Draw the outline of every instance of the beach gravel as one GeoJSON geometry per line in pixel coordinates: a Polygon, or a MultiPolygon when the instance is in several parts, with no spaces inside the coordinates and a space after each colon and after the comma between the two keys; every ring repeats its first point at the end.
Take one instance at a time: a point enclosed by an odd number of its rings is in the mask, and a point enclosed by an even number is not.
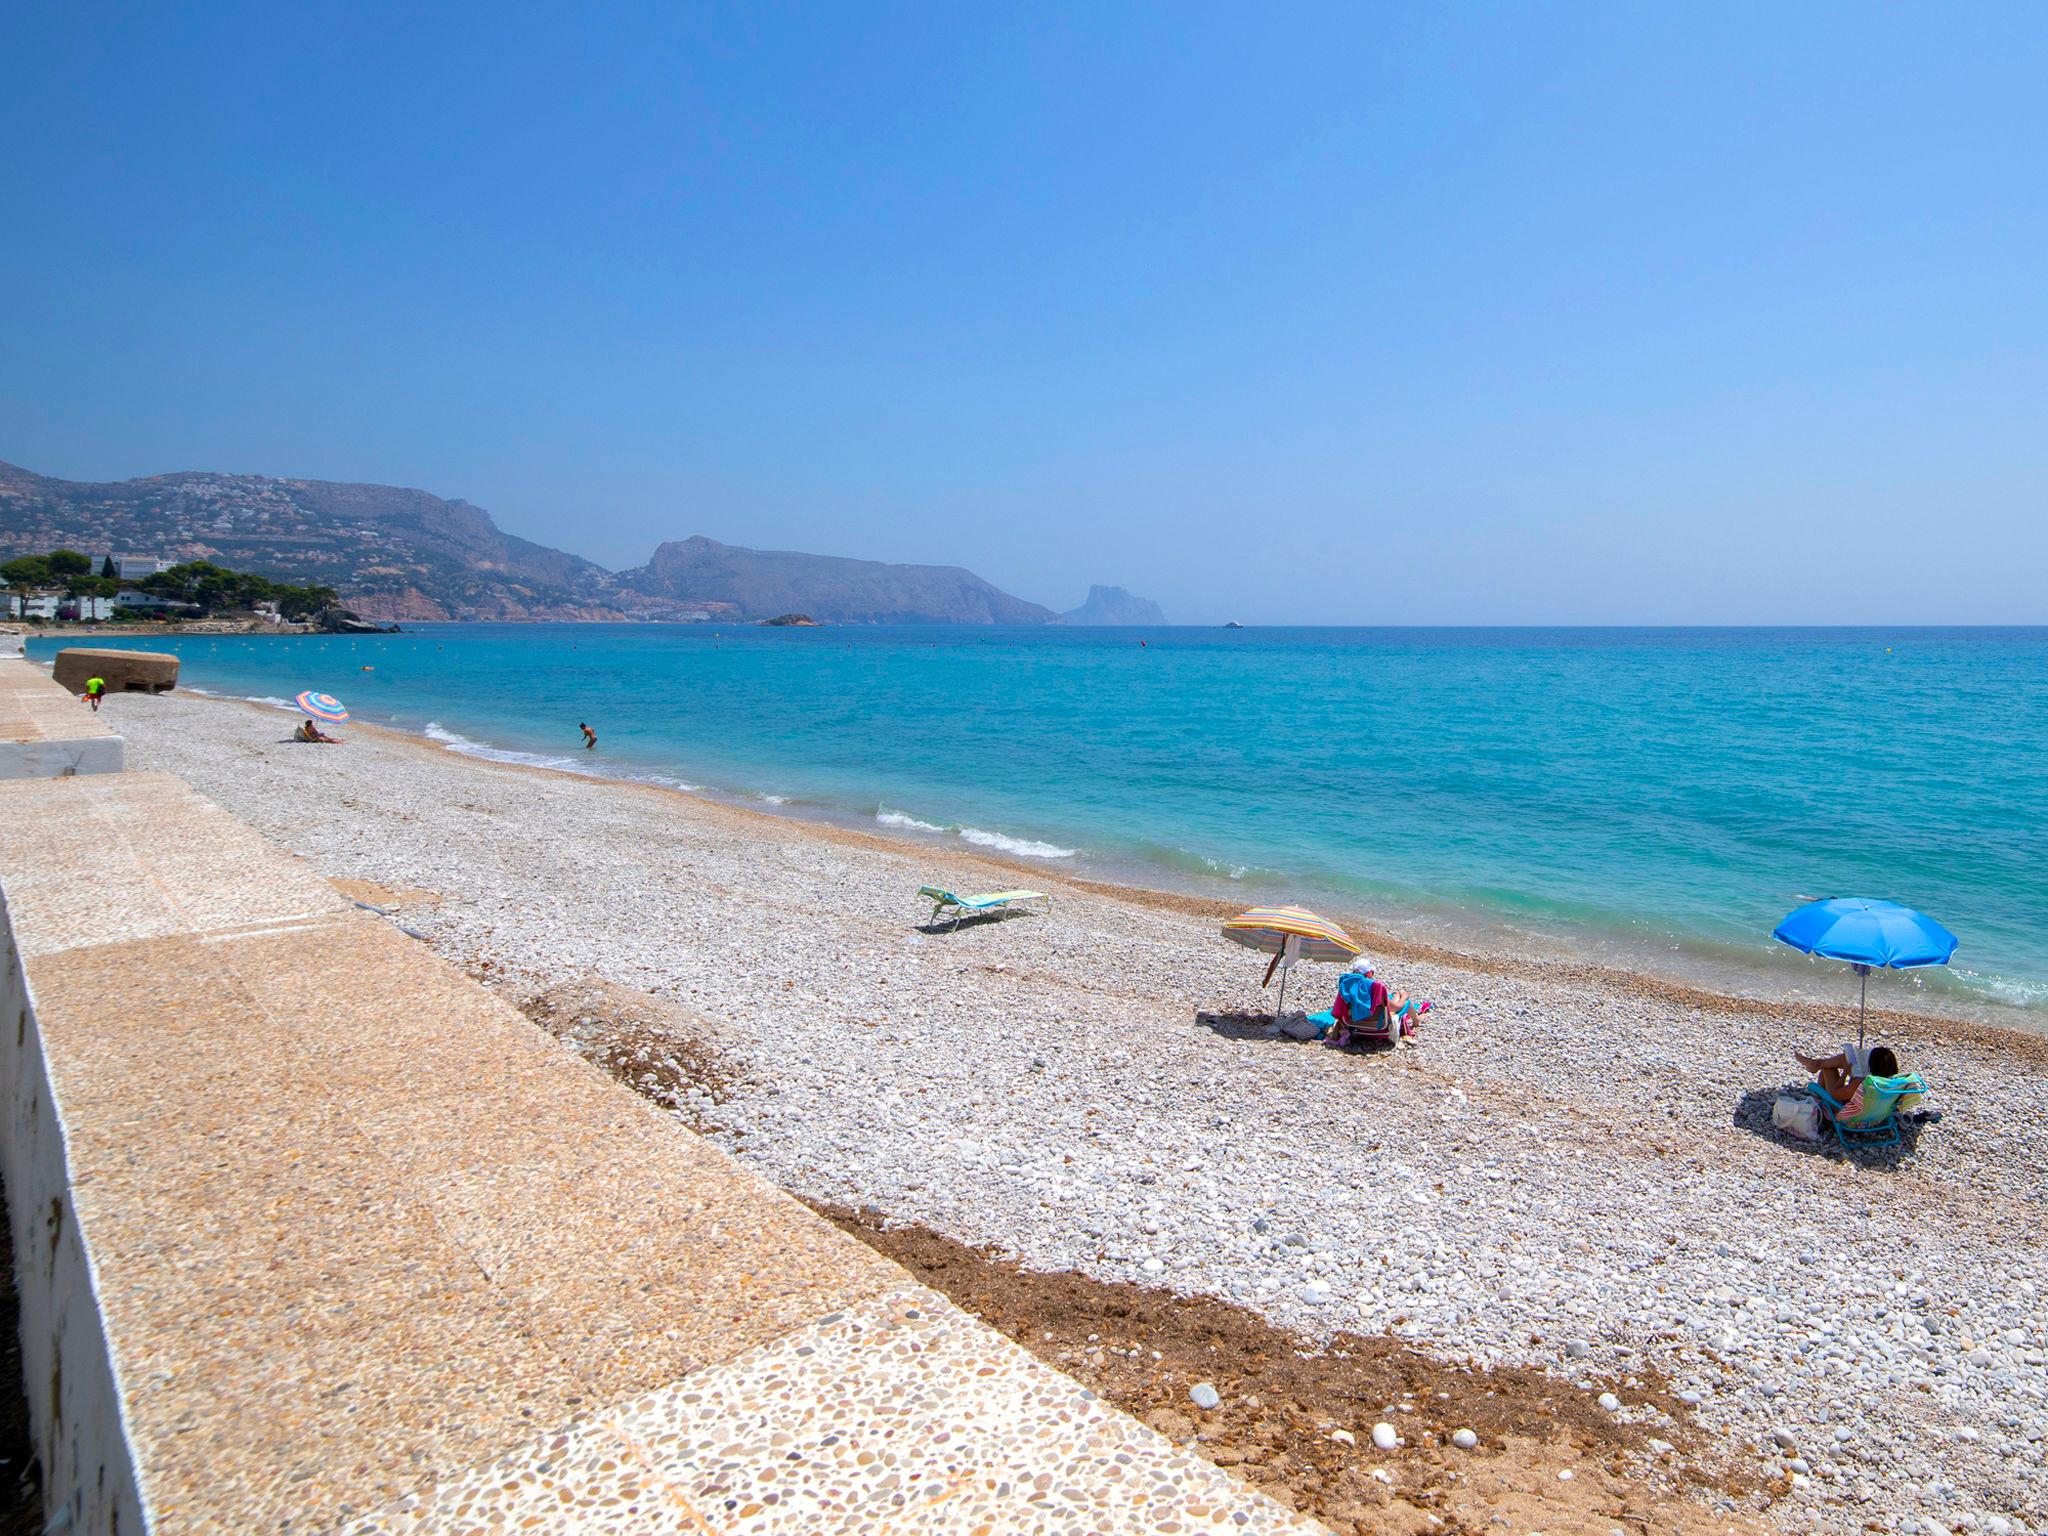
{"type": "MultiPolygon", "coordinates": [[[[289,715],[180,694],[108,702],[134,766],[171,770],[331,876],[435,893],[401,917],[446,956],[518,995],[597,976],[693,1013],[735,1085],[699,1117],[736,1154],[800,1194],[912,1220],[1027,1263],[1235,1299],[1313,1339],[1339,1329],[1393,1332],[1456,1358],[1541,1364],[1589,1390],[1658,1379],[1774,1493],[1773,1515],[1789,1530],[1923,1527],[2048,1532],[2048,1276],[2040,1220],[2048,1204],[2048,1051],[2040,1040],[1961,1022],[1892,1021],[1887,1036],[1935,1086],[1943,1113],[1894,1152],[1849,1158],[1772,1133],[1771,1098],[1798,1076],[1788,1053],[1840,1039],[1842,1024],[1618,977],[1485,955],[1470,963],[1383,956],[1383,972],[1435,1004],[1413,1049],[1361,1056],[1270,1035],[1256,957],[1223,942],[1195,904],[1072,885],[1049,860],[1033,882],[1055,894],[1051,914],[926,933],[916,887],[1015,885],[1016,866],[770,817],[671,792],[464,760],[420,742],[363,732],[339,749],[289,744],[289,715]]],[[[1323,1007],[1335,972],[1304,966],[1295,993],[1323,1007]]]]}

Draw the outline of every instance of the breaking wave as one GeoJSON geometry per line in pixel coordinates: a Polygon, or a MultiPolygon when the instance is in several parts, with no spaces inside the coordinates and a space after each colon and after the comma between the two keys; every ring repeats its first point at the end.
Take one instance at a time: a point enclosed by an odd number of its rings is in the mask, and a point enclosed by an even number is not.
{"type": "Polygon", "coordinates": [[[972,826],[952,826],[936,824],[904,813],[883,808],[875,811],[874,820],[880,825],[902,831],[956,836],[967,843],[1020,857],[1055,859],[1075,857],[1078,850],[1034,839],[1016,837],[972,826]]]}

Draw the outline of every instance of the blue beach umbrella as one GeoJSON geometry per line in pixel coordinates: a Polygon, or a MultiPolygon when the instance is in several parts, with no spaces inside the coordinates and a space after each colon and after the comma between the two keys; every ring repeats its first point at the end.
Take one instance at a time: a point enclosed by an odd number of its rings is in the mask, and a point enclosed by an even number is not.
{"type": "Polygon", "coordinates": [[[1947,964],[1960,943],[1954,934],[1930,917],[1894,901],[1839,896],[1812,902],[1789,914],[1773,931],[1773,937],[1807,954],[1852,964],[1860,978],[1859,1045],[1863,1039],[1868,975],[1873,968],[1905,969],[1947,964]]]}

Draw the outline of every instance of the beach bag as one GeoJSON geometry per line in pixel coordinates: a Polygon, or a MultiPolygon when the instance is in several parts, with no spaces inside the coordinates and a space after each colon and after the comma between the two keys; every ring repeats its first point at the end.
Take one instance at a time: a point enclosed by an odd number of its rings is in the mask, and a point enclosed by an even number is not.
{"type": "Polygon", "coordinates": [[[1774,1128],[1797,1139],[1813,1142],[1821,1140],[1821,1112],[1819,1103],[1809,1094],[1778,1095],[1773,1107],[1772,1120],[1774,1128]]]}

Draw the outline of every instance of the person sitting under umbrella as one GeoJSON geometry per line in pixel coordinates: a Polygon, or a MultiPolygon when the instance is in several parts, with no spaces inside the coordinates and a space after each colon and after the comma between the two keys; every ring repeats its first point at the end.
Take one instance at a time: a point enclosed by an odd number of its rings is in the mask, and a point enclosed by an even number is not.
{"type": "Polygon", "coordinates": [[[341,744],[341,740],[321,732],[315,722],[309,718],[302,721],[294,736],[294,741],[329,744],[341,744]]]}
{"type": "Polygon", "coordinates": [[[1845,1044],[1838,1052],[1828,1057],[1810,1057],[1795,1051],[1794,1058],[1804,1070],[1816,1074],[1813,1086],[1824,1100],[1832,1117],[1854,1121],[1861,1115],[1861,1090],[1866,1077],[1892,1078],[1898,1075],[1900,1065],[1890,1047],[1880,1046],[1868,1049],[1845,1044]]]}
{"type": "Polygon", "coordinates": [[[1405,991],[1390,991],[1377,977],[1373,961],[1361,959],[1340,979],[1337,998],[1329,1014],[1335,1024],[1328,1038],[1339,1047],[1348,1045],[1354,1032],[1366,1038],[1393,1041],[1414,1036],[1414,1020],[1431,1008],[1431,1003],[1411,1000],[1405,991]]]}

